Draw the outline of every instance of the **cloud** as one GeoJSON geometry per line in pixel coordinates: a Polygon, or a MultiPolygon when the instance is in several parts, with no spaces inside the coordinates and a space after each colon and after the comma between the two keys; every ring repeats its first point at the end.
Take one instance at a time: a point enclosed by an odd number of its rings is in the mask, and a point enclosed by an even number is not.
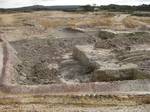
{"type": "Polygon", "coordinates": [[[30,0],[0,0],[0,6],[1,8],[5,8],[18,7],[32,5],[34,5],[34,2],[30,0]]]}
{"type": "Polygon", "coordinates": [[[133,5],[146,4],[150,4],[150,0],[0,0],[0,8],[5,8],[20,7],[24,6],[39,5],[49,5],[47,6],[56,5],[81,5],[92,4],[105,5],[112,4],[127,5],[133,5]]]}

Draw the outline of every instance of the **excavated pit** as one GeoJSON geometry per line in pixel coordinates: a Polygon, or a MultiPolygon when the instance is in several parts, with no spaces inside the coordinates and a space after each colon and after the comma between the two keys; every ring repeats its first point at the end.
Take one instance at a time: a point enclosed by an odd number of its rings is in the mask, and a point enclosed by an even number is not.
{"type": "Polygon", "coordinates": [[[22,40],[10,43],[12,47],[16,50],[17,54],[18,59],[19,57],[20,63],[14,66],[17,72],[16,71],[15,79],[18,84],[28,85],[43,84],[50,84],[71,83],[76,83],[87,82],[91,79],[88,73],[90,72],[88,68],[85,66],[81,66],[78,61],[74,60],[72,56],[72,50],[75,45],[78,45],[91,44],[95,42],[95,38],[83,37],[81,38],[79,37],[75,38],[58,38],[48,39],[50,38],[43,39],[39,39],[35,38],[28,40],[22,40]]]}
{"type": "Polygon", "coordinates": [[[14,79],[17,84],[24,85],[49,84],[62,84],[87,83],[91,82],[112,81],[116,81],[144,79],[149,79],[150,73],[149,69],[150,65],[150,45],[149,47],[150,41],[150,37],[149,33],[141,32],[135,32],[137,33],[113,34],[113,38],[110,38],[111,34],[105,35],[105,38],[101,37],[105,34],[100,35],[99,34],[100,38],[87,37],[67,38],[51,38],[41,39],[35,38],[28,40],[21,40],[13,42],[10,42],[10,44],[14,49],[17,53],[17,56],[20,62],[14,65],[15,71],[16,69],[15,79],[14,79]],[[99,40],[95,43],[95,42],[96,40],[99,40]]]}

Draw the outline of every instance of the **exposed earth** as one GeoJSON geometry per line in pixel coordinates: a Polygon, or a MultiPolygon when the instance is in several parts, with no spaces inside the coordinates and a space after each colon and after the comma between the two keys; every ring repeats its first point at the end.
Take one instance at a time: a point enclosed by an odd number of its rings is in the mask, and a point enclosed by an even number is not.
{"type": "MultiPolygon", "coordinates": [[[[0,49],[0,66],[2,89],[4,85],[9,86],[3,91],[15,92],[19,90],[18,87],[33,87],[37,88],[44,85],[44,88],[52,88],[47,86],[58,84],[59,85],[66,85],[67,90],[71,93],[70,97],[66,96],[62,98],[58,96],[54,97],[45,95],[37,96],[28,95],[27,89],[21,89],[20,94],[16,95],[5,94],[2,90],[0,99],[7,102],[6,103],[0,102],[0,109],[3,111],[42,111],[79,112],[148,112],[149,108],[149,99],[150,85],[149,81],[150,75],[150,17],[143,17],[133,16],[129,14],[125,14],[110,12],[71,13],[71,12],[52,11],[38,11],[40,12],[20,13],[0,14],[0,34],[1,38],[0,49]],[[72,99],[78,99],[78,97],[71,96],[76,88],[72,91],[68,86],[76,84],[80,85],[84,84],[88,86],[91,84],[108,84],[108,88],[99,86],[98,92],[102,89],[101,93],[109,92],[122,92],[122,90],[133,95],[133,99],[127,98],[131,95],[120,96],[120,94],[112,97],[111,95],[101,96],[99,101],[95,100],[98,93],[89,93],[91,96],[83,98],[82,93],[77,89],[80,101],[75,101],[74,103],[72,99]],[[3,75],[7,69],[5,70],[3,66],[5,58],[3,54],[7,48],[11,55],[10,55],[12,62],[10,62],[12,66],[11,70],[12,78],[8,78],[3,75]],[[135,97],[138,93],[143,94],[147,96],[141,98],[135,97]],[[13,90],[8,91],[11,85],[13,90]],[[60,101],[66,102],[66,106],[60,101]],[[114,97],[118,98],[115,103],[114,97]],[[120,106],[118,101],[123,102],[120,106]],[[7,45],[3,47],[3,42],[7,45]],[[85,102],[89,100],[89,105],[85,102]],[[57,103],[49,102],[52,100],[57,103]],[[115,87],[111,88],[114,83],[115,87]],[[19,98],[14,100],[17,96],[19,98]],[[126,100],[123,100],[124,96],[126,100]],[[83,107],[82,104],[86,104],[83,107]],[[3,83],[3,78],[5,83],[3,83]],[[44,101],[44,103],[40,102],[44,101]]],[[[40,93],[45,91],[39,89],[40,93]]],[[[30,93],[35,92],[29,89],[30,93]]],[[[65,91],[65,87],[63,92],[65,91]]],[[[88,90],[86,89],[82,91],[88,90]]]]}

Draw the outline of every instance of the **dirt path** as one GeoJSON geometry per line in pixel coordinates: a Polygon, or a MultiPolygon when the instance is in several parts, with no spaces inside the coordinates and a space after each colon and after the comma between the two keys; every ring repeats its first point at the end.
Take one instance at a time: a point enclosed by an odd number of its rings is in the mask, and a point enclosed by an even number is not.
{"type": "Polygon", "coordinates": [[[113,17],[113,29],[119,30],[122,29],[126,29],[123,24],[122,21],[130,15],[128,14],[117,14],[117,15],[113,17]]]}
{"type": "Polygon", "coordinates": [[[120,22],[124,19],[130,15],[128,14],[121,14],[114,16],[114,19],[118,22],[120,22]]]}

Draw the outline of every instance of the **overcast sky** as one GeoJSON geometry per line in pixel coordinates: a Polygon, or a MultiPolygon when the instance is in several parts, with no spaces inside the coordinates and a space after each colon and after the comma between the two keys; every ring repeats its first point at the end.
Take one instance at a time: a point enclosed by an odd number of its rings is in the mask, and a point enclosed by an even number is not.
{"type": "Polygon", "coordinates": [[[50,6],[55,5],[83,5],[90,4],[105,5],[112,4],[127,5],[135,5],[146,4],[150,4],[150,0],[0,0],[0,8],[8,8],[21,7],[25,6],[38,5],[46,5],[50,6]]]}

